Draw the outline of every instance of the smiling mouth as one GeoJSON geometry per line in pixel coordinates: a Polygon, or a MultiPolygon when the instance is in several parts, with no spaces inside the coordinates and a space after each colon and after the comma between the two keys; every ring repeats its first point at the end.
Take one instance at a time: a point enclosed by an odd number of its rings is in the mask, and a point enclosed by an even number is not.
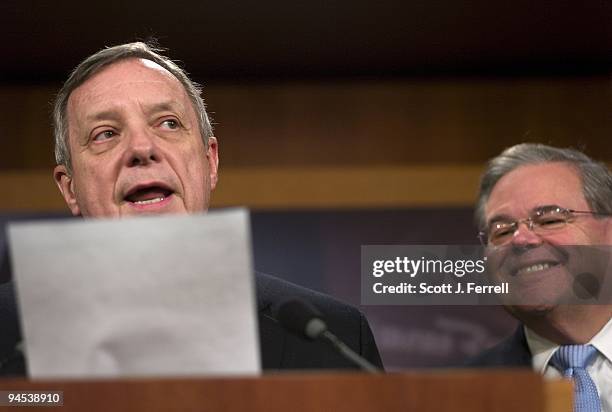
{"type": "Polygon", "coordinates": [[[546,270],[550,268],[555,267],[560,264],[556,262],[542,262],[523,267],[515,271],[515,276],[518,276],[528,274],[535,274],[546,270]]]}
{"type": "Polygon", "coordinates": [[[163,201],[168,197],[172,196],[173,192],[172,190],[159,186],[152,186],[136,189],[124,197],[126,201],[136,205],[149,205],[159,203],[163,201]]]}

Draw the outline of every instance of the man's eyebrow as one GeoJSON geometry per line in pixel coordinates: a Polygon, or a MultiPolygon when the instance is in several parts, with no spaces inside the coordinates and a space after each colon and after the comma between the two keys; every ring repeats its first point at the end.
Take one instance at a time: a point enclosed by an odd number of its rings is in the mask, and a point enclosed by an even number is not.
{"type": "Polygon", "coordinates": [[[144,113],[150,114],[165,111],[184,111],[183,105],[175,101],[166,101],[143,106],[144,113]]]}
{"type": "MultiPolygon", "coordinates": [[[[144,106],[143,110],[147,115],[164,111],[177,111],[181,112],[184,110],[183,105],[177,102],[173,101],[165,101],[144,106]]],[[[109,109],[93,113],[86,116],[86,121],[91,121],[112,120],[119,121],[122,117],[120,110],[114,109],[109,109]]]]}
{"type": "MultiPolygon", "coordinates": [[[[507,222],[512,222],[516,220],[515,218],[505,214],[500,214],[498,215],[494,215],[487,223],[487,227],[494,223],[502,221],[507,222]]],[[[537,206],[531,209],[528,216],[531,216],[539,211],[558,208],[561,207],[555,204],[551,204],[549,205],[543,205],[537,206]]]]}
{"type": "Polygon", "coordinates": [[[494,223],[502,221],[505,222],[512,222],[516,219],[506,214],[497,214],[499,215],[494,215],[492,218],[487,221],[486,226],[487,227],[494,223]]]}
{"type": "Polygon", "coordinates": [[[86,120],[89,121],[112,120],[116,120],[116,121],[120,120],[121,116],[119,112],[115,110],[111,109],[109,110],[105,110],[89,114],[86,116],[86,120]]]}
{"type": "Polygon", "coordinates": [[[548,205],[541,205],[534,208],[530,211],[530,214],[533,214],[543,210],[560,208],[560,206],[555,204],[552,204],[548,205]]]}

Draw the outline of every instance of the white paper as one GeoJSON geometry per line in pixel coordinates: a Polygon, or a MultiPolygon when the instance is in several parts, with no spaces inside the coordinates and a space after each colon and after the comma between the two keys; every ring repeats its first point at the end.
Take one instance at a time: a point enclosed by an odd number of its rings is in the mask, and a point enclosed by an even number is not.
{"type": "Polygon", "coordinates": [[[143,217],[118,220],[68,220],[10,224],[8,231],[25,343],[29,376],[35,378],[132,377],[139,376],[190,376],[208,374],[255,374],[260,372],[259,350],[248,212],[234,209],[204,215],[143,217]]]}

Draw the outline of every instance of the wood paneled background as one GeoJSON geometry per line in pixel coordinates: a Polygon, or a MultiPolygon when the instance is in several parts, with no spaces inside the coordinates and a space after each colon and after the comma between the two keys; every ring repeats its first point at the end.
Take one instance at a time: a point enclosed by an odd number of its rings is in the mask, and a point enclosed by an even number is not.
{"type": "Polygon", "coordinates": [[[53,162],[49,115],[52,98],[70,69],[85,56],[104,46],[155,35],[173,58],[181,59],[194,78],[205,85],[205,95],[220,144],[221,180],[213,199],[216,206],[243,204],[257,208],[386,207],[468,205],[473,201],[478,175],[486,160],[508,146],[526,140],[583,148],[595,158],[612,162],[612,80],[612,4],[600,1],[573,2],[552,5],[548,2],[517,1],[510,7],[503,2],[478,0],[467,4],[444,0],[437,2],[377,2],[340,0],[331,4],[310,2],[308,6],[278,1],[225,3],[187,0],[180,9],[164,6],[165,13],[157,13],[157,2],[129,2],[119,8],[98,4],[85,9],[77,0],[67,0],[51,7],[35,2],[7,1],[0,5],[3,63],[0,68],[0,114],[3,126],[0,142],[0,182],[5,191],[1,210],[55,210],[65,208],[50,179],[53,162]]]}

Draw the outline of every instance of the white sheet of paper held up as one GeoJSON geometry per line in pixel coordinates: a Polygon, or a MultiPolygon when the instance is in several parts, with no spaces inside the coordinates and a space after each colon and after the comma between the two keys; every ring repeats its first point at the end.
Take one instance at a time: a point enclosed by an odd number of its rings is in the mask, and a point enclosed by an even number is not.
{"type": "Polygon", "coordinates": [[[260,372],[259,347],[248,211],[241,209],[233,209],[204,215],[143,217],[117,220],[70,220],[20,223],[11,224],[8,229],[14,277],[16,282],[29,376],[33,378],[65,378],[224,375],[229,374],[256,374],[260,372]]]}

